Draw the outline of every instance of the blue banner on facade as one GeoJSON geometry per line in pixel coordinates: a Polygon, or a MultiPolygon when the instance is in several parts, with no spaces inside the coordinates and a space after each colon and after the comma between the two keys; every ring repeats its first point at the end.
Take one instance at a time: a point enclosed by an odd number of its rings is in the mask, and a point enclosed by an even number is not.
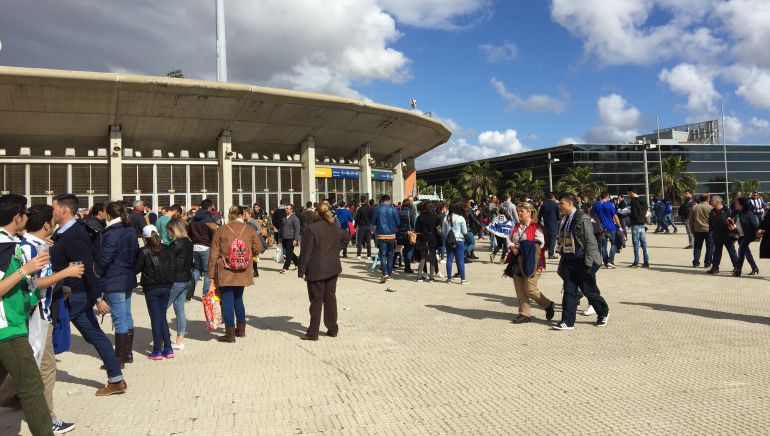
{"type": "Polygon", "coordinates": [[[392,181],[394,180],[394,176],[392,172],[386,172],[374,171],[372,174],[372,178],[373,180],[384,181],[392,181]]]}
{"type": "Polygon", "coordinates": [[[359,170],[355,169],[339,168],[332,168],[332,173],[331,177],[335,179],[359,179],[359,170]]]}

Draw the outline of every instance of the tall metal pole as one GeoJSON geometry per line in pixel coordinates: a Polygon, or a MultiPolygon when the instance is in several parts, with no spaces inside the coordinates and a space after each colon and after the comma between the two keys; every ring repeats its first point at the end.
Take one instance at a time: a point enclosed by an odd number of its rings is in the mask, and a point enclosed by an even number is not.
{"type": "Polygon", "coordinates": [[[659,155],[660,174],[661,192],[661,199],[665,198],[664,178],[663,176],[662,153],[662,148],[660,142],[660,128],[659,119],[656,115],[657,135],[657,144],[659,155]]]}
{"type": "Polygon", "coordinates": [[[721,105],[722,131],[723,141],[722,139],[723,149],[724,166],[725,186],[726,191],[725,194],[725,201],[729,201],[729,185],[728,168],[727,157],[726,136],[726,132],[724,120],[724,107],[725,106],[721,105]]]}
{"type": "Polygon", "coordinates": [[[645,194],[647,206],[648,211],[650,208],[650,199],[649,182],[648,171],[647,148],[649,144],[643,144],[644,149],[643,153],[644,165],[645,191],[645,194]]]}
{"type": "Polygon", "coordinates": [[[548,164],[549,184],[549,192],[553,192],[552,171],[552,159],[551,154],[549,151],[547,158],[548,156],[548,164]]]}
{"type": "Polygon", "coordinates": [[[227,71],[226,48],[225,16],[223,0],[216,0],[216,38],[217,60],[217,80],[220,82],[227,82],[227,71]]]}

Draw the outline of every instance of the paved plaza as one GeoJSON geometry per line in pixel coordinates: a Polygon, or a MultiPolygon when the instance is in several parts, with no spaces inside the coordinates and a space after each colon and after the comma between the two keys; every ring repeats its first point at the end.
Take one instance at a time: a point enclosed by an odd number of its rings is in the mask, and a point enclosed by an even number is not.
{"type": "MultiPolygon", "coordinates": [[[[767,434],[770,423],[770,277],[708,277],[703,268],[693,270],[685,235],[649,235],[652,270],[625,268],[633,257],[630,247],[617,256],[617,270],[601,270],[597,278],[611,311],[607,328],[594,327],[595,316],[580,317],[574,331],[551,331],[542,311],[536,308],[537,323],[512,325],[516,300],[511,280],[502,278],[500,265],[477,261],[468,266],[469,285],[415,282],[415,276],[398,275],[386,286],[378,283],[379,273],[369,273],[365,262],[347,258],[338,288],[340,336],[312,342],[298,340],[308,323],[306,288],[296,273],[281,275],[269,249],[261,263],[262,277],[245,294],[248,322],[247,337],[232,344],[221,344],[206,330],[200,301],[188,303],[188,346],[171,361],[149,361],[139,353],[150,343],[149,320],[143,296],[137,293],[132,301],[136,326],[135,361],[124,370],[129,389],[125,395],[99,398],[93,394],[107,379],[93,348],[74,336],[72,352],[60,354],[54,409],[63,419],[77,423],[76,435],[205,435],[380,434],[384,435],[497,434],[767,434]]],[[[20,413],[0,408],[0,435],[29,434],[20,413]]],[[[560,283],[551,260],[540,287],[548,297],[560,303],[560,283]]],[[[763,274],[770,274],[770,261],[759,262],[763,274]]],[[[480,243],[477,254],[486,259],[486,243],[480,243]]],[[[172,309],[168,313],[174,337],[174,318],[172,309]]],[[[109,319],[102,325],[110,333],[109,319]]]]}

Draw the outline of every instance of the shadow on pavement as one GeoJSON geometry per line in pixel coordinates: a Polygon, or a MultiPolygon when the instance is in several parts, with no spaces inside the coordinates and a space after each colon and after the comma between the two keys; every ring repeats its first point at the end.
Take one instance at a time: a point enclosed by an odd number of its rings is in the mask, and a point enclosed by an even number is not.
{"type": "Polygon", "coordinates": [[[56,378],[58,382],[61,382],[75,384],[82,386],[89,386],[98,389],[104,388],[104,382],[103,382],[77,377],[63,370],[57,370],[56,378]]]}
{"type": "Polygon", "coordinates": [[[306,329],[300,322],[291,321],[293,318],[289,316],[276,316],[274,317],[255,317],[247,318],[247,324],[255,328],[262,330],[268,330],[285,332],[298,337],[305,334],[306,329]]]}
{"type": "Polygon", "coordinates": [[[466,295],[481,297],[485,299],[485,301],[499,303],[503,304],[507,306],[515,307],[517,306],[516,297],[511,297],[492,294],[482,293],[470,293],[466,295]]]}
{"type": "Polygon", "coordinates": [[[621,304],[628,305],[646,307],[655,310],[679,313],[683,314],[699,316],[712,319],[723,319],[739,321],[751,323],[764,324],[770,325],[770,317],[740,314],[688,307],[668,305],[663,304],[645,303],[621,302],[621,304]]]}
{"type": "Polygon", "coordinates": [[[512,312],[500,312],[476,309],[468,309],[458,308],[442,305],[426,305],[426,307],[438,310],[447,313],[478,320],[487,319],[493,319],[510,321],[514,315],[512,312]]]}

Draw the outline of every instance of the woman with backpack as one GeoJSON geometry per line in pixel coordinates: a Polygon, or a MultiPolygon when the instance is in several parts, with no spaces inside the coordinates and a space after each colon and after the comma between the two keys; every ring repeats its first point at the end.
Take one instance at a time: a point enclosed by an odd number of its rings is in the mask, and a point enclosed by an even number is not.
{"type": "Polygon", "coordinates": [[[513,280],[519,306],[519,314],[511,321],[516,324],[531,322],[531,308],[529,302],[531,297],[546,313],[546,319],[551,320],[555,314],[554,302],[545,297],[538,289],[538,281],[545,267],[545,237],[542,229],[537,223],[537,211],[531,204],[522,202],[517,207],[518,221],[507,240],[507,245],[512,255],[510,261],[519,267],[514,267],[513,280]]]}
{"type": "Polygon", "coordinates": [[[101,246],[96,267],[102,294],[110,309],[111,318],[115,332],[115,353],[122,367],[127,363],[133,362],[132,349],[133,342],[134,324],[131,312],[131,296],[137,284],[134,266],[137,252],[139,248],[134,228],[129,222],[125,203],[120,201],[108,203],[105,208],[109,219],[101,237],[101,246]]]}
{"type": "Polygon", "coordinates": [[[144,245],[138,252],[135,268],[135,273],[141,273],[141,283],[144,293],[150,319],[153,339],[153,350],[147,357],[152,360],[161,360],[165,358],[172,359],[174,355],[166,315],[171,288],[176,279],[176,269],[174,253],[170,247],[162,244],[160,237],[155,226],[147,225],[142,230],[144,245]]]}
{"type": "Polygon", "coordinates": [[[175,273],[174,282],[171,287],[169,298],[166,309],[173,305],[176,316],[177,332],[176,340],[172,345],[173,349],[181,350],[185,349],[184,338],[186,330],[186,322],[185,305],[188,288],[194,285],[192,282],[192,270],[194,266],[193,255],[193,245],[191,240],[188,236],[186,224],[182,218],[177,217],[170,220],[166,225],[167,234],[172,240],[168,246],[174,254],[176,268],[175,273]]]}
{"type": "Polygon", "coordinates": [[[221,342],[234,343],[237,337],[245,337],[246,320],[243,299],[244,287],[254,285],[252,258],[261,254],[261,244],[256,231],[243,221],[244,209],[240,206],[232,206],[229,211],[229,222],[218,229],[212,238],[210,256],[208,266],[208,271],[212,284],[219,290],[221,302],[222,314],[225,325],[225,334],[217,339],[221,342]]]}
{"type": "Polygon", "coordinates": [[[465,261],[464,257],[465,245],[465,237],[468,232],[468,228],[464,215],[464,208],[463,203],[458,201],[452,204],[447,217],[442,224],[442,233],[446,235],[445,243],[447,254],[447,274],[446,283],[451,283],[452,277],[452,262],[454,257],[456,259],[459,275],[460,273],[461,284],[468,284],[465,274],[465,261]]]}

